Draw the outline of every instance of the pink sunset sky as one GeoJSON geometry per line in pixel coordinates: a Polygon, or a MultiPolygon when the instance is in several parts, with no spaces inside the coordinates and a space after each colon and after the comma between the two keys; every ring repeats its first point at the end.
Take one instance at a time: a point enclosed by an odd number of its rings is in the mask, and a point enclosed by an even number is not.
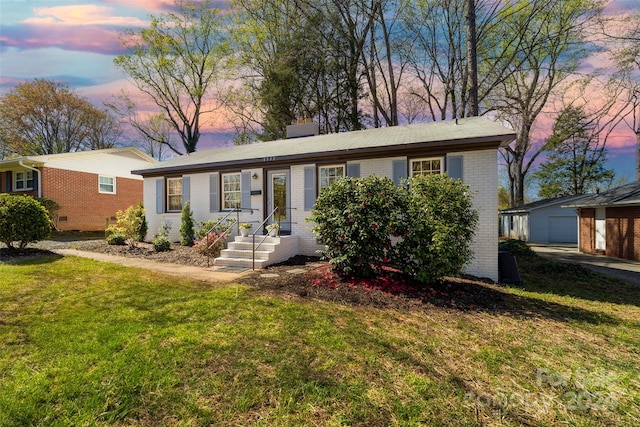
{"type": "MultiPolygon", "coordinates": [[[[123,53],[119,37],[124,29],[144,27],[149,23],[149,15],[157,15],[171,10],[174,0],[0,0],[0,96],[18,84],[36,78],[43,78],[66,83],[80,95],[85,97],[98,106],[125,87],[133,91],[124,74],[114,66],[113,61],[116,55],[123,53]]],[[[609,164],[616,169],[618,176],[633,180],[635,167],[634,147],[635,136],[630,128],[621,126],[609,143],[609,164]]],[[[640,0],[611,0],[607,6],[607,12],[612,16],[628,13],[637,13],[640,6],[640,0]]],[[[592,57],[585,66],[591,70],[607,66],[601,57],[592,57]]],[[[211,3],[224,10],[227,1],[222,0],[211,3]]],[[[591,96],[597,97],[597,92],[591,96]]]]}

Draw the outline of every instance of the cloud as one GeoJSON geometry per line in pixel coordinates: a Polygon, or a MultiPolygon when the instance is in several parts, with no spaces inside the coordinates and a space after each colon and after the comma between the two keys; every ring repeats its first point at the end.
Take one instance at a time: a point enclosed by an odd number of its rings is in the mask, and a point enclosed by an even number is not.
{"type": "Polygon", "coordinates": [[[11,47],[23,50],[52,47],[56,47],[67,50],[90,52],[114,55],[126,52],[120,41],[120,30],[97,27],[64,27],[56,25],[51,26],[39,25],[10,25],[3,27],[3,32],[0,36],[0,45],[4,49],[11,47]]]}
{"type": "MultiPolygon", "coordinates": [[[[155,12],[163,12],[175,10],[176,0],[105,0],[107,3],[139,8],[155,12]]],[[[214,1],[210,1],[210,6],[221,9],[228,9],[230,1],[228,0],[218,0],[214,1]]],[[[203,2],[206,0],[195,0],[195,2],[203,2]]]]}
{"type": "Polygon", "coordinates": [[[132,27],[146,26],[147,22],[134,17],[118,16],[113,15],[113,8],[109,7],[93,5],[78,5],[76,6],[66,6],[44,7],[34,8],[34,17],[25,19],[23,23],[29,25],[60,26],[109,26],[132,27]]]}

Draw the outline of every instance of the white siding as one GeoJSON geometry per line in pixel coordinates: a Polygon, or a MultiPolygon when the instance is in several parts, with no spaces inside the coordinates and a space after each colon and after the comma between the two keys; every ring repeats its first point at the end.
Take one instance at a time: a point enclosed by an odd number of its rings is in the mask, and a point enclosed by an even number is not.
{"type": "Polygon", "coordinates": [[[455,155],[463,155],[463,171],[464,183],[470,185],[470,190],[474,195],[473,204],[479,215],[478,229],[470,246],[474,253],[474,258],[467,266],[465,270],[467,274],[488,278],[494,281],[498,281],[498,243],[497,228],[498,214],[497,210],[498,202],[498,178],[495,149],[460,153],[455,155]]]}
{"type": "MultiPolygon", "coordinates": [[[[474,194],[473,203],[479,214],[479,224],[471,246],[475,256],[464,271],[469,274],[487,278],[497,281],[498,277],[497,240],[497,211],[498,199],[497,192],[498,182],[495,150],[455,153],[463,156],[463,169],[464,182],[470,185],[470,190],[474,194]]],[[[315,164],[294,165],[290,169],[290,180],[292,215],[292,235],[299,236],[299,253],[305,255],[317,255],[317,251],[322,248],[317,242],[311,230],[313,224],[307,221],[312,211],[304,211],[304,167],[315,167],[315,164]]],[[[145,178],[144,193],[144,202],[147,209],[147,218],[149,225],[149,233],[146,239],[152,239],[164,219],[172,223],[171,240],[179,240],[180,214],[155,214],[155,203],[156,178],[145,178]]],[[[200,174],[191,174],[191,203],[195,221],[201,221],[221,217],[225,213],[209,213],[209,172],[200,174]]],[[[258,179],[251,179],[251,190],[262,190],[262,195],[251,196],[251,208],[256,209],[254,213],[244,212],[240,215],[240,222],[253,222],[255,227],[261,223],[264,214],[263,200],[264,194],[263,181],[265,173],[264,169],[251,169],[249,173],[258,175],[258,179]]],[[[405,157],[352,161],[360,164],[361,177],[372,175],[392,177],[392,162],[405,157]]]]}

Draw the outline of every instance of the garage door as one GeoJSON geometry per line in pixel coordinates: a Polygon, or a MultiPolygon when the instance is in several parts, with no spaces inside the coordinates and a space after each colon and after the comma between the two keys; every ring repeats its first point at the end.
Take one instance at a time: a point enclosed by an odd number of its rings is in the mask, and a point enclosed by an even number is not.
{"type": "Polygon", "coordinates": [[[549,242],[554,243],[577,243],[577,216],[553,216],[549,218],[548,228],[549,232],[549,242]]]}

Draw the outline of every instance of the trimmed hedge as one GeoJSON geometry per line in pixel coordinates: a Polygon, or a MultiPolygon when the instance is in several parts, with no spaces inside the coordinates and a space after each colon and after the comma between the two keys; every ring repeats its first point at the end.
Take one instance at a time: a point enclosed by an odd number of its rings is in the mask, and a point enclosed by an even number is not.
{"type": "Polygon", "coordinates": [[[23,249],[30,243],[45,239],[49,237],[51,232],[51,223],[46,208],[33,197],[24,195],[0,194],[0,240],[10,249],[15,249],[14,243],[18,241],[18,248],[23,249]]]}

